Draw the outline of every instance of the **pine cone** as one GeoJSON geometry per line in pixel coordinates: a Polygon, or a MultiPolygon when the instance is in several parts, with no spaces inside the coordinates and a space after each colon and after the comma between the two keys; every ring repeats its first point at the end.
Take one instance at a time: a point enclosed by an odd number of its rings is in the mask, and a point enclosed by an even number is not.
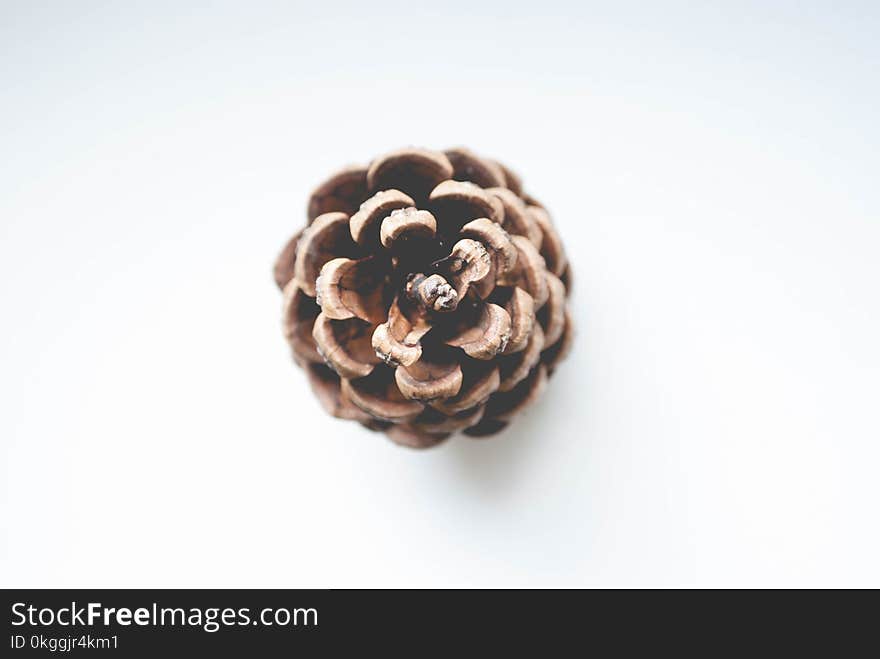
{"type": "Polygon", "coordinates": [[[275,264],[275,280],[283,292],[283,327],[295,360],[307,373],[313,390],[329,413],[387,433],[393,441],[412,447],[429,447],[458,431],[477,438],[503,429],[512,417],[540,394],[548,377],[566,353],[572,337],[572,324],[566,303],[570,279],[568,263],[559,238],[544,207],[522,191],[520,179],[504,166],[460,148],[439,152],[408,147],[375,159],[368,167],[353,166],[340,171],[315,189],[308,204],[308,225],[288,242],[275,264]]]}

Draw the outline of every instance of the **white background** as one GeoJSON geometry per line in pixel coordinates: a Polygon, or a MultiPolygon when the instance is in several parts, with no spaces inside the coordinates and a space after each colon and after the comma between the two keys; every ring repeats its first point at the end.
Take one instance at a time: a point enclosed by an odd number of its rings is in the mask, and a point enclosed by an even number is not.
{"type": "Polygon", "coordinates": [[[171,586],[880,586],[880,422],[878,418],[880,237],[879,10],[874,2],[564,3],[383,2],[185,3],[1,2],[0,9],[0,434],[3,468],[0,580],[4,585],[171,586]],[[575,267],[577,344],[541,401],[502,436],[483,442],[461,439],[424,453],[409,450],[321,412],[280,336],[280,297],[270,277],[275,254],[302,221],[309,189],[338,166],[410,144],[439,148],[462,144],[510,163],[554,213],[575,267]]]}

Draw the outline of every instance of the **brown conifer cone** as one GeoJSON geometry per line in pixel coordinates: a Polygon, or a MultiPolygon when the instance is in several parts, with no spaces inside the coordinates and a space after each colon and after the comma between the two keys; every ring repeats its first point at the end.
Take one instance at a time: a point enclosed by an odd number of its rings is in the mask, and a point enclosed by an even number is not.
{"type": "Polygon", "coordinates": [[[571,344],[573,329],[567,303],[571,276],[563,246],[546,209],[523,190],[520,179],[504,166],[459,147],[443,152],[407,147],[374,159],[368,166],[351,166],[330,177],[314,191],[308,203],[307,224],[288,242],[275,263],[274,278],[283,292],[283,328],[295,362],[305,370],[315,393],[329,414],[384,432],[396,443],[421,448],[436,445],[458,431],[472,437],[488,436],[504,428],[518,412],[537,398],[571,344]]]}

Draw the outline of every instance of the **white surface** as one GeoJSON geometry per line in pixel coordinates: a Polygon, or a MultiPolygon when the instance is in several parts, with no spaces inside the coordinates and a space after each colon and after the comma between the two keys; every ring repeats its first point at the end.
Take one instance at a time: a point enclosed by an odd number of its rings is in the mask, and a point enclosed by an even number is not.
{"type": "Polygon", "coordinates": [[[878,374],[880,370],[878,135],[879,12],[875,4],[727,3],[727,8],[655,3],[589,7],[581,3],[434,3],[424,11],[402,3],[236,3],[184,10],[185,3],[3,3],[0,12],[0,232],[0,396],[4,474],[0,582],[7,585],[537,586],[880,585],[878,374]],[[308,190],[337,167],[408,143],[441,148],[462,143],[511,163],[553,211],[575,265],[578,342],[543,399],[514,429],[488,442],[460,440],[423,453],[404,450],[356,426],[323,415],[279,334],[279,297],[269,274],[276,253],[301,222],[308,190]]]}

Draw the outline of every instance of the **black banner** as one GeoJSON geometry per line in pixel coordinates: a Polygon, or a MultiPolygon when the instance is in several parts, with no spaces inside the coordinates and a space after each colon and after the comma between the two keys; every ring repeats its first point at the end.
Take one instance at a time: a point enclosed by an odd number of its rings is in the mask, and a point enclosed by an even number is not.
{"type": "Polygon", "coordinates": [[[127,656],[219,652],[236,656],[307,652],[313,654],[336,650],[374,652],[392,648],[410,648],[413,653],[442,648],[472,652],[477,646],[488,649],[550,646],[584,650],[601,643],[618,651],[646,648],[645,644],[668,650],[695,647],[704,649],[785,650],[806,642],[813,651],[829,638],[835,651],[872,630],[877,607],[845,607],[850,595],[805,593],[614,591],[451,591],[205,590],[119,590],[3,590],[7,635],[3,656],[70,653],[127,656]],[[846,636],[833,635],[833,620],[845,620],[846,636]]]}

